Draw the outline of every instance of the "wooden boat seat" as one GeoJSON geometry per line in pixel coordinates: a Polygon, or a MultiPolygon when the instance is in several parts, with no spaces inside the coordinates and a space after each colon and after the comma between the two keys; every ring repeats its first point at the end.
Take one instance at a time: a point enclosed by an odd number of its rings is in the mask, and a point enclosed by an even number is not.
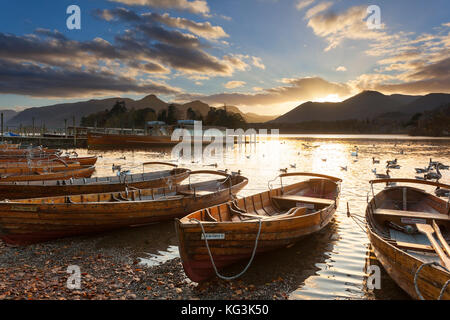
{"type": "Polygon", "coordinates": [[[295,208],[291,208],[288,212],[281,214],[270,216],[263,216],[254,214],[244,213],[239,213],[241,216],[253,219],[261,219],[265,221],[268,220],[275,220],[287,218],[296,217],[303,215],[307,212],[307,208],[303,207],[293,207],[295,208]]]}
{"type": "Polygon", "coordinates": [[[194,193],[194,190],[183,190],[178,192],[179,194],[188,196],[191,195],[202,196],[214,193],[214,191],[208,190],[196,190],[194,193]]]}
{"type": "Polygon", "coordinates": [[[450,216],[448,215],[436,213],[428,213],[412,211],[408,211],[389,209],[383,209],[379,208],[375,210],[374,210],[373,214],[378,216],[395,217],[411,218],[426,219],[430,220],[431,219],[443,221],[450,221],[450,216]]]}
{"type": "Polygon", "coordinates": [[[280,196],[276,196],[272,197],[272,199],[279,200],[285,200],[315,204],[325,205],[327,206],[331,205],[335,203],[335,201],[330,199],[318,198],[305,196],[291,195],[284,195],[280,196]]]}

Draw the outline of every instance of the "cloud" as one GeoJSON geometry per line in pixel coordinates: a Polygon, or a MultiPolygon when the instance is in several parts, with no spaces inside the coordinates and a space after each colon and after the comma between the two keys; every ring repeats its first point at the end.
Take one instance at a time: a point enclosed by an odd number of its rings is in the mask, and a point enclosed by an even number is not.
{"type": "Polygon", "coordinates": [[[347,69],[345,66],[338,66],[336,69],[336,71],[344,72],[348,70],[347,69]]]}
{"type": "Polygon", "coordinates": [[[297,10],[299,10],[299,11],[311,5],[315,0],[298,0],[296,6],[297,10]]]}
{"type": "Polygon", "coordinates": [[[309,19],[310,18],[315,15],[321,12],[326,10],[331,7],[333,3],[331,2],[323,2],[309,9],[306,13],[305,18],[309,19]]]}
{"type": "Polygon", "coordinates": [[[207,103],[215,105],[219,105],[224,103],[232,105],[243,106],[253,106],[257,105],[264,106],[272,106],[284,103],[291,103],[293,104],[327,96],[334,93],[340,97],[348,97],[352,92],[352,87],[346,84],[330,82],[318,77],[309,77],[305,78],[301,78],[281,79],[285,85],[272,88],[264,89],[255,93],[222,93],[210,95],[192,94],[183,93],[176,96],[176,101],[189,101],[195,99],[199,99],[207,103]]]}
{"type": "MultiPolygon", "coordinates": [[[[326,12],[315,14],[308,20],[308,26],[312,28],[314,33],[318,36],[326,39],[329,45],[324,51],[328,51],[338,46],[344,39],[369,39],[377,41],[384,41],[393,40],[393,38],[388,36],[386,32],[368,29],[368,28],[364,19],[367,15],[366,6],[354,6],[356,7],[351,7],[342,13],[326,12]]],[[[400,33],[397,37],[401,37],[400,33]]]]}
{"type": "Polygon", "coordinates": [[[161,15],[153,13],[143,14],[144,17],[149,18],[164,24],[171,27],[176,28],[185,29],[200,37],[210,40],[214,40],[229,37],[229,35],[224,31],[222,27],[218,26],[212,26],[210,22],[197,22],[184,18],[176,17],[170,17],[168,13],[161,15]]]}
{"type": "Polygon", "coordinates": [[[225,82],[224,87],[228,89],[232,89],[244,86],[247,83],[243,81],[230,81],[226,83],[225,82]]]}
{"type": "Polygon", "coordinates": [[[191,1],[183,0],[111,0],[109,1],[130,5],[148,6],[150,7],[166,9],[174,9],[178,10],[187,11],[197,14],[208,15],[210,11],[207,1],[203,0],[195,0],[191,1]]]}
{"type": "Polygon", "coordinates": [[[208,40],[215,40],[230,37],[220,26],[214,26],[209,22],[197,22],[186,18],[172,17],[167,13],[161,15],[157,13],[147,12],[140,15],[132,11],[125,8],[115,8],[113,9],[96,10],[92,13],[99,18],[108,21],[118,21],[136,23],[143,25],[154,25],[158,23],[173,28],[188,30],[195,35],[208,40]]]}
{"type": "Polygon", "coordinates": [[[265,69],[265,65],[262,63],[262,59],[258,57],[252,57],[252,64],[256,67],[264,70],[265,69]]]}
{"type": "Polygon", "coordinates": [[[157,94],[169,94],[182,93],[181,89],[175,88],[168,85],[149,81],[139,83],[134,78],[118,75],[112,72],[104,71],[95,71],[69,70],[61,68],[56,68],[34,64],[14,62],[0,59],[0,93],[5,94],[15,94],[39,97],[78,97],[101,96],[114,94],[133,93],[147,94],[150,92],[157,94]]]}

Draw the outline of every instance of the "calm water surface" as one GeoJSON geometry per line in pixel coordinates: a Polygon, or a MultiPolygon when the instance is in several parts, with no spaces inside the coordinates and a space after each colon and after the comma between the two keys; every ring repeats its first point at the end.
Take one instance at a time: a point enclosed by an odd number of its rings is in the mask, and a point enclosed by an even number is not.
{"type": "MultiPolygon", "coordinates": [[[[426,166],[430,158],[450,165],[450,140],[418,137],[376,135],[372,136],[340,135],[284,135],[277,141],[264,141],[255,145],[236,146],[224,152],[222,157],[208,159],[202,162],[177,163],[171,157],[170,149],[126,150],[76,150],[80,155],[89,154],[101,155],[96,167],[96,176],[112,175],[112,164],[120,164],[123,169],[129,169],[133,172],[142,172],[142,161],[170,161],[192,169],[216,169],[211,165],[217,163],[217,169],[238,170],[249,179],[249,184],[239,193],[240,197],[267,190],[269,181],[274,179],[280,173],[279,169],[288,167],[288,172],[302,171],[329,174],[343,179],[339,206],[334,219],[326,229],[305,239],[292,247],[257,257],[245,277],[254,282],[269,282],[275,279],[288,277],[299,285],[290,294],[290,299],[402,299],[409,298],[395,284],[382,269],[381,290],[366,290],[367,265],[379,264],[371,251],[366,233],[346,215],[347,202],[351,213],[364,215],[369,189],[368,180],[375,178],[372,169],[376,168],[378,172],[384,172],[386,161],[397,158],[401,168],[391,170],[391,176],[414,178],[416,174],[414,168],[426,166]],[[356,145],[359,149],[358,157],[350,155],[356,145]],[[380,160],[380,164],[372,164],[372,156],[380,160]],[[347,167],[346,171],[340,167],[347,167]]],[[[179,256],[173,222],[166,222],[144,227],[118,231],[101,236],[100,246],[117,246],[129,248],[130,252],[143,263],[149,266],[155,265],[179,256]]],[[[445,170],[441,182],[450,183],[450,171],[445,170]]],[[[167,167],[157,165],[145,169],[150,170],[166,169],[167,167]]],[[[295,178],[285,178],[283,184],[295,182],[295,178]]],[[[229,274],[240,271],[240,266],[230,269],[229,274]]],[[[273,187],[279,186],[279,179],[272,182],[273,187]]],[[[211,178],[203,175],[194,179],[211,178]]]]}

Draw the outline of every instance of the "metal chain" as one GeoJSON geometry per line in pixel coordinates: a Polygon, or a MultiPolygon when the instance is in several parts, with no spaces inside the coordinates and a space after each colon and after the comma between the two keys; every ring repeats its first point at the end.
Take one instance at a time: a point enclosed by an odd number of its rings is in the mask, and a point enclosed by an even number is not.
{"type": "Polygon", "coordinates": [[[218,277],[224,280],[233,280],[240,277],[241,276],[247,271],[253,261],[254,258],[256,253],[259,238],[262,227],[262,218],[258,218],[259,222],[259,227],[255,242],[254,248],[250,259],[248,263],[244,269],[239,273],[237,275],[231,276],[224,276],[219,273],[216,266],[214,261],[212,255],[208,242],[204,228],[202,222],[196,219],[191,219],[189,220],[194,221],[198,222],[202,230],[203,238],[204,236],[206,246],[213,268],[215,272],[218,277]]]}

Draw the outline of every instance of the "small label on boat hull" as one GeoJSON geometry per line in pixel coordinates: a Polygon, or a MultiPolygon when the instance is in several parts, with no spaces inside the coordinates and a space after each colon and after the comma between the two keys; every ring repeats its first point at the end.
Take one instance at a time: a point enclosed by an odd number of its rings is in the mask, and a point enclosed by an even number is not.
{"type": "Polygon", "coordinates": [[[19,205],[15,206],[11,206],[11,211],[19,211],[36,212],[37,210],[37,206],[22,206],[19,205]]]}
{"type": "Polygon", "coordinates": [[[205,235],[203,234],[201,235],[201,239],[204,240],[206,235],[206,239],[209,240],[221,240],[225,239],[225,234],[223,233],[206,233],[205,235]]]}
{"type": "Polygon", "coordinates": [[[405,224],[426,224],[426,220],[425,219],[413,218],[401,218],[401,222],[405,224]]]}

